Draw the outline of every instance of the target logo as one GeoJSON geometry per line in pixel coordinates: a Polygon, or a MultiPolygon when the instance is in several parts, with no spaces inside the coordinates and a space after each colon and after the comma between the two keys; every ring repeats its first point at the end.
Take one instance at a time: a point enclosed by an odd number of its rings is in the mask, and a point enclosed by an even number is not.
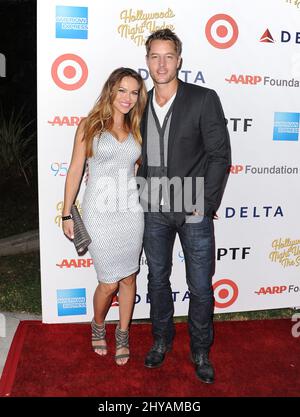
{"type": "Polygon", "coordinates": [[[227,279],[224,279],[217,281],[213,286],[215,302],[215,306],[218,308],[225,308],[231,305],[235,302],[237,298],[239,293],[237,285],[231,280],[227,279]]]}
{"type": "Polygon", "coordinates": [[[207,23],[205,30],[206,36],[209,42],[215,47],[221,49],[225,49],[231,47],[236,41],[239,33],[237,24],[234,19],[230,16],[225,14],[218,14],[211,17],[207,23]]]}
{"type": "Polygon", "coordinates": [[[53,79],[57,86],[65,90],[75,90],[81,88],[86,81],[88,76],[88,69],[86,64],[83,59],[78,56],[74,54],[65,54],[58,57],[54,62],[51,69],[51,74],[53,79]]]}

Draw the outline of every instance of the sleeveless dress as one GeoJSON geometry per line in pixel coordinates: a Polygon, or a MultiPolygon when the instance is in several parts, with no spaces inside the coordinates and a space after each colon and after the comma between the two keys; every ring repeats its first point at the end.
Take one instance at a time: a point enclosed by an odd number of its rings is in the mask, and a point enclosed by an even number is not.
{"type": "Polygon", "coordinates": [[[103,132],[100,137],[93,138],[93,157],[88,159],[89,175],[82,205],[82,215],[84,223],[92,239],[89,249],[97,274],[98,282],[114,283],[138,271],[139,267],[139,260],[141,252],[144,226],[144,216],[142,207],[139,203],[139,199],[135,174],[135,164],[141,153],[141,148],[130,132],[124,142],[120,142],[109,132],[103,132]]]}

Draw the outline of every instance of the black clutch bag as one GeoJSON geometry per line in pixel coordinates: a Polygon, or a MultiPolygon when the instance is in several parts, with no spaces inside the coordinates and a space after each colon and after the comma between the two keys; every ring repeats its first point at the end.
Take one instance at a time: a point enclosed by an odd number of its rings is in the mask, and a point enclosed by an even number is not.
{"type": "Polygon", "coordinates": [[[76,205],[74,203],[71,208],[71,211],[72,219],[74,223],[74,237],[73,242],[77,251],[78,255],[83,255],[87,252],[88,248],[89,245],[92,241],[86,229],[80,214],[76,205]]]}

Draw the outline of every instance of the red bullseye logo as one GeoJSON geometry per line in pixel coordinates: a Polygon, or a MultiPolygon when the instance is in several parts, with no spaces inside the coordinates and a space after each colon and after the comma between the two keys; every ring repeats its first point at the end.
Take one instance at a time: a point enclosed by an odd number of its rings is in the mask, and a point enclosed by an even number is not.
{"type": "Polygon", "coordinates": [[[74,54],[65,54],[58,57],[54,62],[51,69],[51,74],[54,81],[59,87],[65,90],[75,90],[81,88],[86,81],[88,76],[88,69],[86,64],[82,58],[74,54]]]}
{"type": "Polygon", "coordinates": [[[230,16],[225,14],[218,14],[211,17],[207,23],[205,30],[206,36],[208,40],[213,46],[217,48],[224,49],[231,47],[236,41],[239,33],[237,24],[234,19],[230,16]]]}
{"type": "Polygon", "coordinates": [[[215,306],[218,308],[225,308],[231,305],[235,302],[237,298],[239,293],[237,285],[231,280],[227,279],[224,279],[217,281],[213,286],[215,302],[215,306]]]}

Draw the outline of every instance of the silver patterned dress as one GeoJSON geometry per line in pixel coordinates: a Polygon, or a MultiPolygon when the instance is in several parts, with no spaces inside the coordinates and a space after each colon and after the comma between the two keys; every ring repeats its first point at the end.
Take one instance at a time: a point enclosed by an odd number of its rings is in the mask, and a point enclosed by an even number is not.
{"type": "Polygon", "coordinates": [[[82,208],[83,220],[92,240],[89,249],[97,274],[98,282],[113,283],[136,272],[139,268],[139,257],[141,252],[144,224],[144,217],[142,208],[139,202],[135,173],[135,164],[141,153],[141,148],[130,132],[124,142],[120,142],[109,132],[103,132],[100,137],[93,138],[93,157],[88,159],[89,175],[87,184],[83,199],[82,208]]]}

